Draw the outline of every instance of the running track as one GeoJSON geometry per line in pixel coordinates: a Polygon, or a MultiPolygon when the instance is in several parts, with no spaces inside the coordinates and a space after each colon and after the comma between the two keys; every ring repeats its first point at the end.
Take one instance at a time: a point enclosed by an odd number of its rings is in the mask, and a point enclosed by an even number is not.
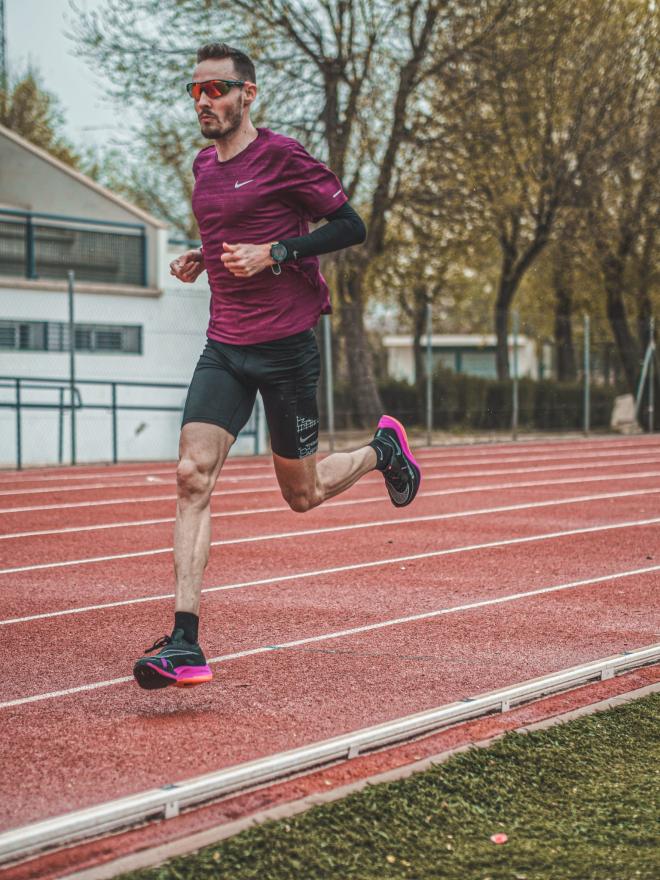
{"type": "Polygon", "coordinates": [[[212,684],[191,690],[141,691],[129,676],[134,658],[171,627],[173,466],[160,463],[0,473],[0,660],[4,673],[0,687],[1,831],[319,740],[658,641],[660,566],[660,444],[655,437],[422,449],[423,483],[417,501],[402,511],[390,506],[379,474],[369,475],[348,493],[303,516],[287,510],[267,459],[230,459],[213,498],[213,548],[205,579],[200,638],[216,674],[212,684]]]}

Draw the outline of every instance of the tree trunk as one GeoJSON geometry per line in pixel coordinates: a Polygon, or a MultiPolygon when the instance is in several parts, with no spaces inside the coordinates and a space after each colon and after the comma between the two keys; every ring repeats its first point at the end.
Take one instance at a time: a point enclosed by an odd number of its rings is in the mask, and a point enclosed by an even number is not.
{"type": "Polygon", "coordinates": [[[345,347],[350,383],[350,391],[354,420],[358,427],[373,427],[382,413],[383,408],[375,377],[374,363],[364,324],[364,298],[362,288],[362,274],[359,266],[350,262],[345,267],[344,271],[339,273],[338,296],[341,305],[340,316],[340,328],[345,347]]]}
{"type": "Polygon", "coordinates": [[[414,294],[413,337],[414,380],[417,396],[418,418],[422,425],[426,417],[426,380],[425,353],[422,347],[421,340],[427,328],[427,297],[425,289],[415,289],[414,294]]]}
{"type": "Polygon", "coordinates": [[[510,379],[508,343],[509,310],[514,291],[510,281],[502,279],[498,293],[495,306],[496,359],[497,378],[502,379],[510,379]]]}
{"type": "Polygon", "coordinates": [[[554,274],[555,312],[554,333],[557,361],[557,380],[562,381],[576,381],[576,362],[572,330],[572,290],[565,280],[562,269],[558,267],[554,274]]]}
{"type": "Polygon", "coordinates": [[[603,267],[607,302],[607,316],[615,341],[625,377],[628,391],[635,394],[640,368],[640,361],[639,350],[634,337],[629,327],[623,295],[623,267],[620,261],[610,258],[603,267]]]}

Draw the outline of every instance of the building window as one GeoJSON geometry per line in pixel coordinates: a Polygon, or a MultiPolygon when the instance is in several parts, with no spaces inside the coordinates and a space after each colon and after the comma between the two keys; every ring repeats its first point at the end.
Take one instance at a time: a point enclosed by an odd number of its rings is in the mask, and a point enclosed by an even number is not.
{"type": "MultiPolygon", "coordinates": [[[[0,350],[49,351],[69,351],[69,326],[62,322],[47,322],[13,321],[1,320],[0,325],[0,350]]],[[[76,324],[74,329],[75,339],[75,350],[80,352],[138,354],[142,354],[142,326],[136,325],[76,324]]]]}

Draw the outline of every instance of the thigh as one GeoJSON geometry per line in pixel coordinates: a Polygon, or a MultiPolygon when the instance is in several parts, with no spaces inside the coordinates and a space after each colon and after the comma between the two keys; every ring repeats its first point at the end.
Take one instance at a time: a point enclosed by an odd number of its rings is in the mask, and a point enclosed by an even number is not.
{"type": "Polygon", "coordinates": [[[182,420],[183,428],[190,423],[207,423],[223,429],[235,439],[250,417],[256,396],[256,385],[243,375],[240,368],[243,354],[241,349],[209,342],[200,357],[194,372],[188,392],[182,420]]]}
{"type": "Polygon", "coordinates": [[[190,422],[182,426],[179,443],[179,463],[189,470],[202,473],[210,477],[215,481],[226,459],[235,438],[224,429],[212,423],[190,422]]]}
{"type": "Polygon", "coordinates": [[[267,362],[265,362],[259,377],[259,389],[262,395],[270,434],[273,453],[282,458],[295,460],[314,456],[318,447],[318,427],[319,423],[317,394],[320,371],[320,357],[314,334],[311,330],[304,334],[298,334],[290,340],[279,340],[267,362]]]}

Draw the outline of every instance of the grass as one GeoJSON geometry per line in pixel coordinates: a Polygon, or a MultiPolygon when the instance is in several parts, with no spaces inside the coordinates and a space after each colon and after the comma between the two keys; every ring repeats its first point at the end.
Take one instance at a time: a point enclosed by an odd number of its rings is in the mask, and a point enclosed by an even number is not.
{"type": "Polygon", "coordinates": [[[315,808],[286,821],[268,822],[197,853],[172,860],[163,866],[123,875],[123,880],[328,880],[554,880],[656,880],[660,875],[660,842],[658,833],[660,778],[660,695],[656,694],[614,709],[531,734],[508,734],[487,749],[474,749],[408,779],[370,787],[346,799],[315,808]],[[498,846],[489,841],[492,833],[506,832],[509,842],[498,846]]]}

